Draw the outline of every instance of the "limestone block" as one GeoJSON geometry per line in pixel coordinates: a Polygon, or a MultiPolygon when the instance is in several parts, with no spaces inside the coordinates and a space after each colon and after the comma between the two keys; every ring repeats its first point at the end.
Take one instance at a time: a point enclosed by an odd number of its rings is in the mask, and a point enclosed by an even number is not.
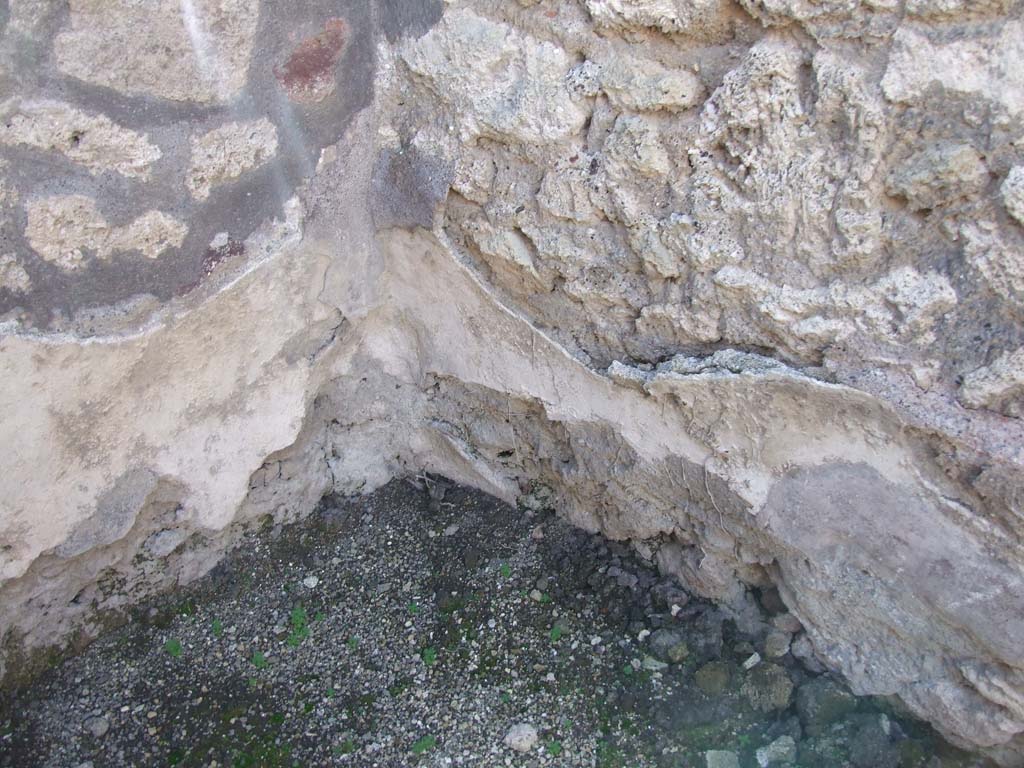
{"type": "Polygon", "coordinates": [[[966,261],[980,274],[983,283],[1012,306],[1024,306],[1024,251],[1006,238],[995,222],[984,220],[966,223],[959,229],[963,239],[963,250],[966,261]]]}
{"type": "Polygon", "coordinates": [[[651,111],[661,110],[675,112],[691,108],[699,104],[704,94],[703,84],[694,73],[684,70],[672,70],[652,61],[641,59],[628,59],[613,54],[608,61],[600,65],[598,77],[602,89],[617,108],[628,110],[651,111]]]}
{"type": "Polygon", "coordinates": [[[959,397],[964,404],[970,407],[981,407],[999,409],[1001,405],[1009,414],[1019,417],[1024,416],[1024,357],[1024,347],[1011,352],[1002,353],[991,365],[981,367],[966,375],[960,388],[959,397]]]}
{"type": "Polygon", "coordinates": [[[895,102],[919,102],[934,83],[952,94],[979,97],[988,101],[1004,115],[1004,119],[1019,116],[1024,110],[1024,72],[1018,64],[1024,56],[1024,22],[1008,21],[994,38],[968,38],[946,42],[933,42],[923,33],[911,27],[900,27],[893,39],[893,47],[881,85],[886,97],[895,102]]]}
{"type": "Polygon", "coordinates": [[[278,153],[278,136],[276,128],[266,117],[245,123],[233,122],[222,126],[192,140],[192,157],[186,183],[193,197],[205,201],[213,188],[234,180],[269,161],[278,153]]]}
{"type": "Polygon", "coordinates": [[[482,18],[467,10],[454,10],[446,14],[440,25],[418,40],[409,43],[402,49],[402,58],[412,72],[426,79],[435,93],[452,107],[459,122],[460,132],[470,138],[485,134],[531,143],[544,143],[566,138],[580,130],[586,116],[570,95],[565,81],[573,62],[564,50],[552,44],[517,32],[511,27],[482,18]]]}
{"type": "Polygon", "coordinates": [[[726,22],[726,4],[718,0],[698,0],[694,3],[683,0],[585,0],[587,9],[598,26],[623,31],[648,28],[668,34],[682,34],[699,39],[714,40],[723,35],[726,22]]]}
{"type": "MultiPolygon", "coordinates": [[[[645,176],[664,176],[672,172],[673,166],[666,150],[660,139],[657,125],[639,115],[622,115],[616,121],[605,147],[607,153],[620,169],[624,166],[645,176]]],[[[619,169],[619,173],[629,173],[619,169]]]]}
{"type": "Polygon", "coordinates": [[[162,157],[160,149],[149,141],[146,136],[120,126],[104,115],[86,113],[66,103],[48,100],[26,100],[8,106],[6,118],[0,126],[0,143],[11,145],[26,145],[40,150],[59,152],[72,161],[86,167],[95,174],[110,170],[132,178],[149,179],[151,165],[162,157]]]}
{"type": "Polygon", "coordinates": [[[1014,166],[1009,172],[1001,185],[1000,190],[1003,203],[1007,211],[1019,224],[1024,225],[1024,166],[1014,166]]]}
{"type": "Polygon", "coordinates": [[[2,254],[0,258],[0,289],[4,289],[13,293],[25,293],[30,289],[31,285],[30,277],[24,268],[13,254],[2,254]]]}
{"type": "Polygon", "coordinates": [[[53,42],[57,65],[66,74],[91,84],[110,88],[129,96],[148,96],[176,101],[206,103],[225,103],[236,97],[245,84],[258,21],[258,5],[244,0],[161,0],[143,3],[135,0],[71,0],[68,25],[53,42]]]}
{"type": "Polygon", "coordinates": [[[892,171],[886,181],[887,193],[905,197],[912,210],[928,209],[951,202],[959,198],[976,196],[988,182],[987,169],[978,152],[969,145],[944,143],[932,145],[913,156],[892,171]]]}
{"type": "Polygon", "coordinates": [[[74,270],[86,266],[85,250],[93,251],[98,258],[105,260],[120,252],[137,251],[147,258],[156,259],[167,249],[181,246],[188,230],[185,224],[162,212],[149,211],[123,227],[111,227],[98,209],[93,199],[82,195],[68,195],[33,199],[27,203],[28,221],[25,234],[32,248],[43,258],[66,270],[74,270]]]}

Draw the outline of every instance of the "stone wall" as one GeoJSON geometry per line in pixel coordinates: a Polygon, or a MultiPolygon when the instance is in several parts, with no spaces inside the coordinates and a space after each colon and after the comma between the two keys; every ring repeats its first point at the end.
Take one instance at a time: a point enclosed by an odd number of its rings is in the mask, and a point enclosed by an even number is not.
{"type": "Polygon", "coordinates": [[[279,4],[255,0],[8,0],[0,11],[0,313],[4,470],[0,484],[0,673],[13,681],[49,648],[87,641],[137,600],[204,574],[246,526],[305,515],[326,490],[357,494],[407,472],[436,471],[526,504],[551,503],[578,524],[626,540],[758,632],[750,588],[775,585],[804,628],[793,649],[842,673],[858,692],[894,695],[957,743],[986,750],[1005,765],[1024,765],[1024,322],[1024,19],[1014,0],[738,0],[333,0],[279,4]]]}

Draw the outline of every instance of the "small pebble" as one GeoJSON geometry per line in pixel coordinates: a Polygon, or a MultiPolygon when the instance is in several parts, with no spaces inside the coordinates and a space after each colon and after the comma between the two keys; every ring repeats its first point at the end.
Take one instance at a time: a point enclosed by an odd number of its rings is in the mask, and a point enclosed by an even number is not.
{"type": "Polygon", "coordinates": [[[650,671],[661,671],[668,668],[668,664],[657,659],[651,656],[646,656],[643,658],[642,665],[643,669],[650,671]]]}
{"type": "Polygon", "coordinates": [[[767,768],[773,765],[790,764],[796,760],[797,754],[797,746],[795,741],[789,734],[780,737],[767,746],[760,748],[756,751],[756,759],[760,768],[767,768]]]}
{"type": "Polygon", "coordinates": [[[706,764],[707,768],[740,768],[739,758],[737,754],[733,752],[720,750],[710,750],[705,753],[706,764]]]}
{"type": "Polygon", "coordinates": [[[86,719],[85,724],[85,728],[97,739],[103,738],[108,732],[110,728],[110,723],[105,717],[99,716],[94,716],[86,719]]]}
{"type": "Polygon", "coordinates": [[[786,655],[790,649],[792,635],[786,632],[779,630],[772,630],[766,637],[764,645],[765,655],[769,658],[780,658],[786,655]]]}
{"type": "Polygon", "coordinates": [[[530,752],[537,744],[538,740],[538,736],[536,728],[530,724],[520,723],[512,726],[507,733],[504,739],[504,744],[510,748],[517,752],[524,753],[530,752]]]}

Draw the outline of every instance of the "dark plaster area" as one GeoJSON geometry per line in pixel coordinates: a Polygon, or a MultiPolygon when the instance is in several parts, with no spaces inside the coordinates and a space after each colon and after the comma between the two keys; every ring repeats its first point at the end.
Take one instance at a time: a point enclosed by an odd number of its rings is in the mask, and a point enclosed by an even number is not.
{"type": "Polygon", "coordinates": [[[375,164],[373,183],[373,213],[375,226],[380,229],[395,227],[431,227],[435,210],[445,199],[453,177],[452,169],[444,166],[434,159],[424,156],[413,147],[406,147],[398,151],[383,151],[375,164]]]}
{"type": "Polygon", "coordinates": [[[443,10],[443,0],[380,0],[379,5],[381,16],[381,27],[388,41],[393,42],[405,35],[419,36],[425,33],[439,21],[443,10]]]}
{"type": "MultiPolygon", "coordinates": [[[[422,33],[440,14],[440,2],[383,2],[376,0],[299,0],[285,5],[263,2],[247,84],[235,101],[222,106],[186,104],[150,97],[130,97],[67,77],[57,70],[48,53],[54,37],[67,22],[67,12],[50,14],[41,39],[28,47],[24,39],[1,41],[15,66],[15,91],[24,98],[59,100],[90,114],[102,113],[124,127],[146,135],[163,153],[146,180],[128,179],[115,172],[93,174],[58,153],[23,147],[0,147],[8,185],[16,191],[19,203],[0,211],[0,253],[14,253],[31,278],[32,288],[26,296],[0,290],[0,316],[15,317],[24,327],[89,335],[100,331],[87,319],[120,312],[117,308],[138,297],[153,297],[157,306],[187,294],[215,275],[221,262],[248,258],[240,244],[266,221],[284,216],[283,206],[314,173],[321,150],[341,140],[356,114],[372,102],[376,41],[381,33],[394,40],[405,30],[422,33]],[[118,253],[104,261],[87,252],[86,266],[67,272],[39,257],[25,241],[26,202],[39,197],[70,194],[92,197],[110,226],[124,226],[150,210],[158,210],[187,224],[189,230],[183,245],[151,260],[136,252],[118,253]],[[195,201],[185,186],[191,155],[191,140],[225,124],[264,118],[276,125],[279,153],[269,162],[213,189],[206,200],[195,201]],[[226,258],[211,258],[211,240],[225,231],[233,245],[226,258]]],[[[7,13],[6,1],[0,7],[0,21],[7,13]]]]}

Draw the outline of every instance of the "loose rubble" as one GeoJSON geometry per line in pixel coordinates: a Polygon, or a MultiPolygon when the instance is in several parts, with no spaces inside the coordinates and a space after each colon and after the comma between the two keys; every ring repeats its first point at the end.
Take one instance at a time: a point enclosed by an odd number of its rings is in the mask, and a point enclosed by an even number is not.
{"type": "MultiPolygon", "coordinates": [[[[883,702],[855,698],[830,678],[817,676],[790,654],[759,657],[779,621],[764,610],[758,631],[742,633],[722,609],[688,594],[629,546],[575,529],[546,510],[514,509],[476,491],[449,486],[440,505],[407,481],[395,481],[369,498],[327,497],[306,522],[258,529],[206,579],[164,601],[143,607],[81,654],[55,666],[32,687],[4,699],[0,716],[0,766],[230,765],[243,766],[586,766],[590,768],[745,768],[792,765],[867,768],[962,768],[985,765],[941,742],[928,727],[906,718],[883,702]],[[532,535],[542,523],[544,538],[532,535]]],[[[760,604],[773,605],[767,590],[760,604]]]]}

